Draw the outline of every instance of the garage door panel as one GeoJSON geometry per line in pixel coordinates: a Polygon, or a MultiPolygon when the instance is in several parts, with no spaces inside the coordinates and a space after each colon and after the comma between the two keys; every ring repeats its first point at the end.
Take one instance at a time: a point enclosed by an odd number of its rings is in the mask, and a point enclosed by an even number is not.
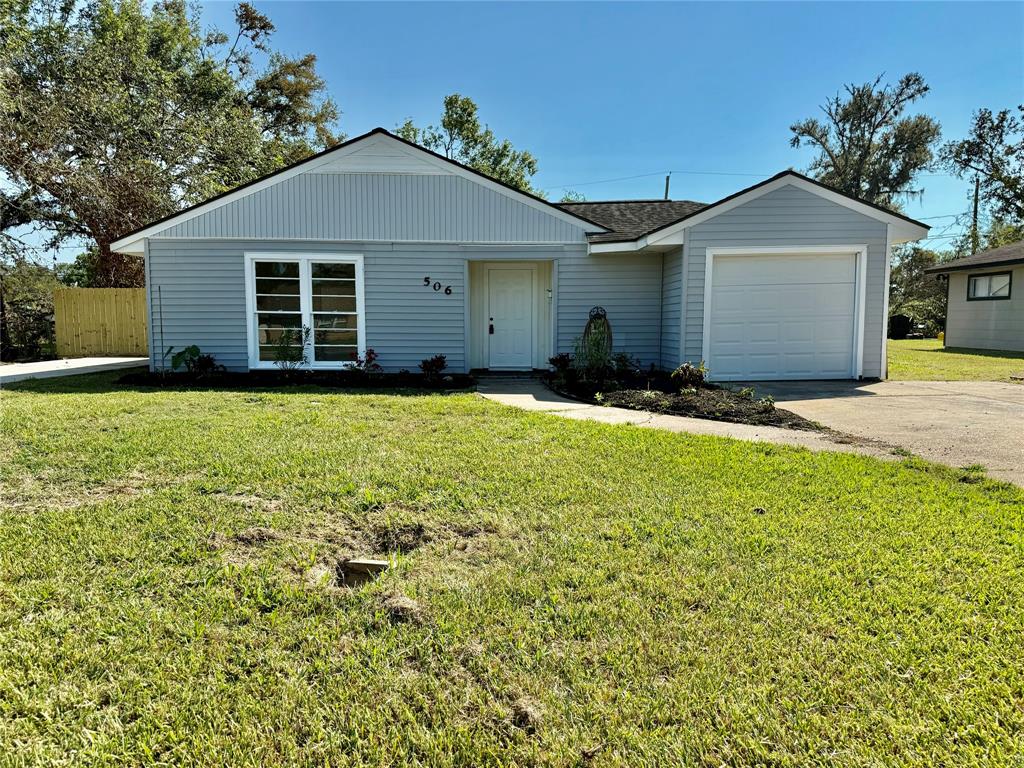
{"type": "Polygon", "coordinates": [[[791,254],[714,256],[712,272],[708,363],[713,377],[719,379],[785,379],[842,378],[852,376],[856,297],[856,255],[850,254],[791,254]]]}

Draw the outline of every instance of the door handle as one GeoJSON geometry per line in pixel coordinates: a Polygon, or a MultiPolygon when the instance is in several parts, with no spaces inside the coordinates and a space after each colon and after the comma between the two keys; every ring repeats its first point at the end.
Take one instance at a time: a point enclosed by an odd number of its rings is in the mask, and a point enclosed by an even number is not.
{"type": "Polygon", "coordinates": [[[490,323],[489,326],[489,334],[492,335],[494,334],[494,327],[493,323],[490,323]]]}

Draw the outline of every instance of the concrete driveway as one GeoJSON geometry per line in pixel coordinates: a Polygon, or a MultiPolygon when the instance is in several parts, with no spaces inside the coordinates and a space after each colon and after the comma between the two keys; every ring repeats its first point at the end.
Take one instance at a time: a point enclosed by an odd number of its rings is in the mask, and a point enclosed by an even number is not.
{"type": "Polygon", "coordinates": [[[1024,386],[1012,383],[916,381],[866,383],[865,382],[753,382],[757,395],[772,394],[779,406],[843,432],[888,443],[932,461],[958,467],[976,464],[984,465],[991,476],[1024,486],[1024,386]]]}

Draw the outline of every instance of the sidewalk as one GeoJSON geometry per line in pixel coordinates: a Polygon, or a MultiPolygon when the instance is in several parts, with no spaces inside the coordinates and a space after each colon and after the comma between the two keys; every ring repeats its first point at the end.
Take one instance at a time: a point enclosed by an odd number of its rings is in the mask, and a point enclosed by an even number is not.
{"type": "Polygon", "coordinates": [[[100,372],[148,365],[148,357],[89,357],[84,358],[54,360],[0,365],[0,386],[28,379],[57,377],[100,372]]]}

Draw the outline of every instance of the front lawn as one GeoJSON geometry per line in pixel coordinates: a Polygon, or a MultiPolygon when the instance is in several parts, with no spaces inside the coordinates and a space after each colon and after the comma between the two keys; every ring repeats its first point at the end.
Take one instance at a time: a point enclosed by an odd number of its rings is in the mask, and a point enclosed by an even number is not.
{"type": "Polygon", "coordinates": [[[306,387],[288,391],[118,390],[111,375],[23,384],[0,393],[0,753],[8,764],[371,765],[1019,765],[1024,740],[1024,491],[986,480],[979,472],[946,470],[911,459],[901,463],[557,418],[505,408],[472,395],[347,394],[306,387]],[[391,556],[395,565],[378,580],[354,589],[336,585],[335,563],[351,554],[391,556]]]}
{"type": "Polygon", "coordinates": [[[1024,376],[1024,353],[958,348],[943,348],[942,343],[935,339],[915,340],[888,340],[889,367],[888,376],[890,380],[993,381],[1008,381],[1012,375],[1024,376]]]}

